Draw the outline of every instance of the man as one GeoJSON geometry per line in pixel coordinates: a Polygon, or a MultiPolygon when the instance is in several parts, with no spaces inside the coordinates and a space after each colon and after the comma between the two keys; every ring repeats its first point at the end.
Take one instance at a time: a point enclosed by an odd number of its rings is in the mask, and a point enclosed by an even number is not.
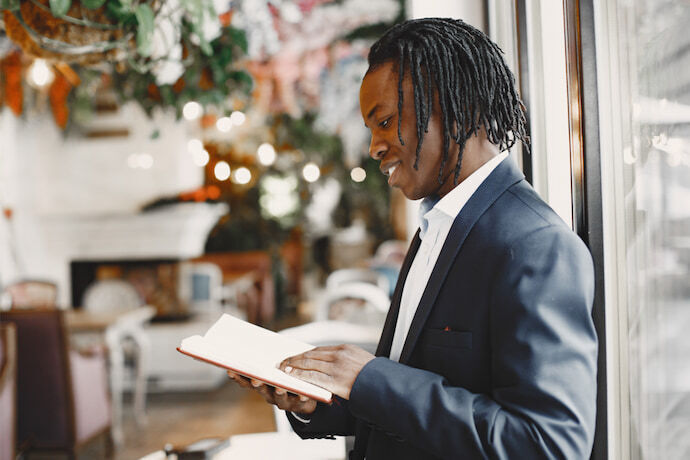
{"type": "Polygon", "coordinates": [[[356,434],[352,459],[497,458],[522,459],[551,458],[589,458],[593,440],[595,413],[597,340],[591,317],[594,279],[591,258],[583,243],[534,192],[505,151],[518,140],[526,140],[523,108],[500,50],[484,34],[461,21],[449,19],[421,19],[394,26],[370,49],[368,70],[359,92],[362,116],[371,133],[370,155],[378,161],[391,186],[400,188],[409,199],[423,198],[421,225],[404,263],[375,357],[355,346],[321,347],[281,362],[282,370],[332,391],[337,397],[333,404],[325,405],[231,375],[244,386],[253,386],[270,402],[291,412],[288,416],[295,431],[304,438],[356,434]]]}

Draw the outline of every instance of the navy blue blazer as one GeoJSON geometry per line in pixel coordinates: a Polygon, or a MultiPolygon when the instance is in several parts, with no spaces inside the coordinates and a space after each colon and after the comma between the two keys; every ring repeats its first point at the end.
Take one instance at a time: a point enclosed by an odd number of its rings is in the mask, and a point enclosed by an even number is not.
{"type": "Polygon", "coordinates": [[[289,416],[293,429],[304,438],[357,434],[351,458],[381,459],[484,458],[529,459],[546,458],[589,459],[593,442],[596,404],[597,339],[591,315],[594,287],[593,263],[587,248],[530,186],[511,159],[504,160],[487,178],[456,217],[413,319],[399,362],[388,359],[405,279],[421,240],[415,236],[402,269],[375,358],[362,369],[354,384],[349,401],[338,399],[331,405],[319,405],[306,425],[289,416]]]}

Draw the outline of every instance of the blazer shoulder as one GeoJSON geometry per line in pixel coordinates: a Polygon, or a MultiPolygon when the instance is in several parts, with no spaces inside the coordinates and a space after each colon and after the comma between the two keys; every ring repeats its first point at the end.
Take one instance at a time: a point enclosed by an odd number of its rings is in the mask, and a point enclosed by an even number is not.
{"type": "Polygon", "coordinates": [[[519,244],[533,234],[537,233],[543,237],[557,236],[562,243],[572,247],[574,251],[590,254],[584,243],[571,228],[536,192],[527,182],[523,180],[509,187],[490,207],[480,221],[481,233],[489,238],[497,246],[504,244],[510,247],[519,244]]]}
{"type": "Polygon", "coordinates": [[[547,225],[554,225],[569,228],[563,220],[537,193],[526,181],[521,181],[508,189],[506,195],[508,197],[516,200],[521,204],[517,207],[523,207],[521,211],[529,214],[525,217],[530,217],[547,225]]]}

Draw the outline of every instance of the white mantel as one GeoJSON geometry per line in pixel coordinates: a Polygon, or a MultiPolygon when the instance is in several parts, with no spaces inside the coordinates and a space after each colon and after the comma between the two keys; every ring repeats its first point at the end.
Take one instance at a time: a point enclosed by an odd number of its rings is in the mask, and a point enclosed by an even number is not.
{"type": "Polygon", "coordinates": [[[135,214],[125,214],[94,216],[41,216],[39,220],[43,245],[50,278],[58,281],[60,303],[64,305],[69,302],[70,270],[70,262],[76,260],[135,260],[158,259],[185,259],[202,255],[208,234],[220,217],[226,213],[229,208],[224,204],[194,203],[181,203],[166,206],[156,210],[135,214]]]}
{"type": "Polygon", "coordinates": [[[102,260],[172,258],[179,259],[202,255],[207,235],[219,218],[227,212],[228,207],[224,204],[192,203],[180,203],[155,210],[136,214],[127,214],[71,217],[65,216],[44,216],[39,219],[44,232],[43,239],[47,252],[68,254],[72,260],[102,260]]]}

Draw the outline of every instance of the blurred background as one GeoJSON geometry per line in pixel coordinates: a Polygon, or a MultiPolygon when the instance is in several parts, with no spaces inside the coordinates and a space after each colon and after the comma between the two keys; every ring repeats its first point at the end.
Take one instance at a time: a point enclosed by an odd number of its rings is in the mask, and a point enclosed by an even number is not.
{"type": "Polygon", "coordinates": [[[593,458],[678,459],[690,457],[690,342],[684,333],[690,326],[690,67],[690,3],[685,0],[562,0],[372,0],[0,0],[0,419],[0,458],[166,458],[161,449],[181,448],[203,438],[231,439],[215,458],[344,458],[350,439],[301,442],[291,433],[285,418],[257,396],[229,383],[224,371],[185,358],[174,349],[184,337],[205,332],[224,312],[313,344],[353,343],[374,351],[408,244],[417,229],[417,205],[389,186],[368,153],[369,135],[360,117],[358,94],[370,45],[391,26],[408,18],[439,16],[460,18],[489,34],[502,47],[527,109],[532,148],[515,147],[510,153],[537,191],[586,242],[595,260],[598,284],[593,316],[600,336],[598,420],[593,458]]]}

